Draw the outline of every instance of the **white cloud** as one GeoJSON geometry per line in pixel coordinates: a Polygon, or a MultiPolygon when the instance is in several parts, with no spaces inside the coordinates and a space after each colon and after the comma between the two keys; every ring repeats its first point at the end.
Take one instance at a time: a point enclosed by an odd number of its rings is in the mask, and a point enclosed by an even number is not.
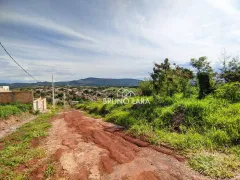
{"type": "MultiPolygon", "coordinates": [[[[56,13],[61,3],[57,4],[52,14],[43,14],[39,9],[44,9],[44,5],[40,6],[31,5],[31,16],[18,9],[12,9],[6,6],[0,13],[0,29],[3,33],[0,37],[13,56],[24,66],[41,80],[49,79],[52,70],[60,80],[78,79],[90,76],[105,77],[136,77],[141,78],[146,77],[151,70],[153,61],[160,61],[167,57],[171,60],[179,64],[187,64],[191,57],[208,56],[212,63],[215,67],[219,65],[218,58],[222,49],[225,48],[234,55],[238,53],[240,49],[239,44],[240,33],[239,10],[236,5],[238,1],[216,0],[195,1],[189,0],[183,1],[177,0],[129,1],[104,1],[106,8],[104,12],[109,16],[101,16],[102,11],[95,7],[94,11],[86,8],[86,12],[79,14],[73,7],[82,6],[81,1],[79,5],[69,2],[70,10],[61,17],[57,16],[56,13]],[[46,35],[42,32],[52,32],[66,36],[66,38],[62,38],[57,36],[52,39],[50,35],[46,35]],[[28,28],[40,29],[31,36],[26,34],[28,28]],[[20,26],[19,29],[11,29],[11,25],[20,26]],[[38,73],[39,66],[45,73],[38,73]],[[21,27],[26,27],[26,33],[21,27]],[[40,37],[40,40],[34,36],[40,37]],[[103,25],[105,22],[107,26],[103,25]]],[[[8,70],[1,70],[3,74],[8,74],[8,70]]],[[[13,78],[6,76],[1,76],[0,81],[4,78],[13,78]]],[[[19,71],[16,71],[16,79],[21,77],[17,77],[19,71]]],[[[1,50],[0,55],[5,54],[1,50]]],[[[10,65],[5,64],[6,67],[10,65]]]]}
{"type": "Polygon", "coordinates": [[[87,36],[80,32],[77,32],[70,28],[60,25],[49,19],[33,16],[26,16],[19,14],[11,12],[11,13],[0,12],[0,23],[4,23],[9,22],[14,23],[25,24],[31,26],[41,27],[42,28],[51,30],[57,33],[60,33],[69,36],[71,36],[83,39],[88,41],[95,42],[96,40],[91,37],[87,36]]]}
{"type": "Polygon", "coordinates": [[[210,4],[213,7],[220,10],[221,11],[228,14],[233,15],[238,15],[239,17],[240,13],[239,10],[236,9],[235,6],[237,4],[237,0],[206,0],[206,2],[210,4]]]}

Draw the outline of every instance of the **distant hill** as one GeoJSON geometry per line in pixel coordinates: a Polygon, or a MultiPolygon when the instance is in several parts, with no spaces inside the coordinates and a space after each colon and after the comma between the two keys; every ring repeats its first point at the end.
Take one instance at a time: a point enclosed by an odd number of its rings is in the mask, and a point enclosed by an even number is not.
{"type": "MultiPolygon", "coordinates": [[[[70,81],[65,81],[55,82],[55,85],[60,86],[70,85],[73,86],[121,86],[125,87],[134,86],[138,86],[138,85],[141,80],[134,79],[128,78],[117,79],[103,78],[97,78],[92,77],[88,78],[70,81]]],[[[51,82],[39,82],[37,83],[9,83],[11,84],[5,83],[0,83],[0,86],[10,86],[10,88],[26,87],[37,86],[50,86],[51,84],[51,82]]]]}

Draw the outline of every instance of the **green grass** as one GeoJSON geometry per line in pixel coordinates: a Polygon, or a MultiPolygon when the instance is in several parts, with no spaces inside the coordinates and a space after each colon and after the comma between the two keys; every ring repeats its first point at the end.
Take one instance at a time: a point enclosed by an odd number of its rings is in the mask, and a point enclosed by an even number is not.
{"type": "Polygon", "coordinates": [[[219,153],[211,154],[204,152],[200,153],[202,154],[199,153],[193,156],[189,161],[190,166],[194,169],[205,175],[208,175],[214,178],[230,178],[234,176],[233,170],[234,171],[240,173],[239,169],[240,163],[239,159],[232,155],[220,154],[219,153]]]}
{"type": "Polygon", "coordinates": [[[36,147],[32,147],[31,142],[34,139],[44,137],[48,135],[48,130],[51,126],[49,120],[54,114],[54,112],[46,114],[42,114],[34,120],[25,124],[16,131],[3,139],[0,140],[1,145],[4,147],[0,152],[0,179],[23,179],[27,177],[27,172],[18,172],[14,170],[20,165],[26,164],[28,162],[32,159],[40,158],[44,157],[45,153],[44,154],[44,149],[36,147]]]}
{"type": "Polygon", "coordinates": [[[239,168],[240,154],[240,103],[234,103],[223,98],[216,98],[211,95],[201,100],[196,99],[194,96],[190,98],[183,98],[181,94],[177,94],[173,97],[154,97],[146,97],[150,99],[150,104],[128,104],[124,105],[116,104],[104,104],[100,101],[96,102],[85,102],[87,103],[77,105],[77,108],[84,110],[95,116],[101,116],[106,120],[124,126],[129,130],[127,131],[135,136],[145,136],[149,142],[156,144],[164,144],[174,148],[179,152],[184,154],[190,158],[189,164],[194,169],[204,174],[212,177],[225,178],[234,176],[237,173],[236,168],[225,168],[227,159],[216,158],[213,160],[220,164],[218,167],[214,167],[216,163],[209,163],[209,158],[193,159],[199,157],[194,153],[199,153],[205,151],[209,153],[217,152],[224,157],[228,155],[232,157],[231,162],[239,168]],[[197,168],[202,166],[206,169],[197,168]],[[210,170],[215,168],[216,170],[210,170]]]}
{"type": "Polygon", "coordinates": [[[22,113],[22,112],[26,112],[31,110],[32,106],[31,104],[27,104],[13,103],[14,104],[0,105],[0,119],[5,119],[9,117],[11,115],[18,115],[22,113]]]}

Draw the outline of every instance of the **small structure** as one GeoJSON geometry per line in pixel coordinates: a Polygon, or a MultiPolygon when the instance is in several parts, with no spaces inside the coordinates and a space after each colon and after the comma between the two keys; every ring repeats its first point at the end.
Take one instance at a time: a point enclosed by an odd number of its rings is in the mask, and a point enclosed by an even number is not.
{"type": "Polygon", "coordinates": [[[10,92],[9,87],[10,86],[0,86],[0,92],[10,92]]]}
{"type": "Polygon", "coordinates": [[[34,100],[33,103],[33,110],[36,111],[43,112],[47,110],[47,103],[46,98],[40,98],[42,97],[39,98],[34,100]]]}

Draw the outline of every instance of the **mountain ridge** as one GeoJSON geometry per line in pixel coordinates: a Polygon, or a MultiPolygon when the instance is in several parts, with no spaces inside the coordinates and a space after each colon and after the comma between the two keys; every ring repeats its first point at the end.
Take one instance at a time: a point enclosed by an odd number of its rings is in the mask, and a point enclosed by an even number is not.
{"type": "MultiPolygon", "coordinates": [[[[82,79],[69,81],[59,81],[54,83],[55,85],[60,86],[64,86],[68,85],[75,86],[127,86],[125,87],[134,86],[138,86],[138,85],[141,80],[136,79],[132,78],[103,78],[90,77],[82,79]]],[[[37,86],[49,86],[53,83],[46,81],[42,82],[32,83],[0,83],[0,86],[10,86],[10,88],[26,87],[37,86]]]]}

